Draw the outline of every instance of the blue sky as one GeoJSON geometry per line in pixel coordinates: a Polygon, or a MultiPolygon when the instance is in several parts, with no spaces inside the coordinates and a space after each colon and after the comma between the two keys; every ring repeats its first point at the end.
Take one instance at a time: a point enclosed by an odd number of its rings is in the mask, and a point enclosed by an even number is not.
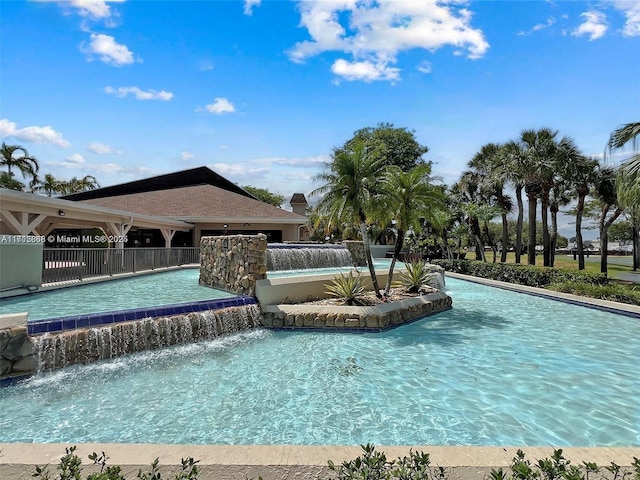
{"type": "Polygon", "coordinates": [[[609,135],[618,125],[636,120],[640,111],[640,2],[636,1],[354,1],[125,1],[73,0],[67,1],[3,1],[0,5],[0,139],[25,146],[41,163],[41,174],[50,173],[59,178],[92,175],[104,186],[205,164],[238,184],[264,187],[289,197],[295,192],[308,193],[318,185],[312,181],[334,148],[350,138],[355,130],[385,122],[415,130],[416,138],[430,149],[425,158],[434,162],[434,172],[450,184],[456,180],[470,158],[483,144],[516,138],[522,129],[548,126],[574,138],[585,154],[601,155],[609,135]]]}

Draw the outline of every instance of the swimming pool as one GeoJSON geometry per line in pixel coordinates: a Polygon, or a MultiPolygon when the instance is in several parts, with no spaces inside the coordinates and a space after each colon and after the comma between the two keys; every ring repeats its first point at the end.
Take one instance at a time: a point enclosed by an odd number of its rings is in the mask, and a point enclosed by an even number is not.
{"type": "Polygon", "coordinates": [[[454,309],[378,334],[321,333],[255,330],[211,341],[161,350],[39,376],[0,390],[0,442],[107,442],[196,444],[260,444],[355,445],[369,442],[381,445],[479,445],[640,446],[640,380],[637,374],[637,360],[640,356],[640,320],[453,279],[447,279],[448,293],[453,297],[454,309]],[[13,422],[14,418],[28,418],[29,422],[13,422]]]}
{"type": "Polygon", "coordinates": [[[30,321],[41,319],[147,307],[184,302],[190,302],[233,297],[234,294],[198,284],[199,269],[180,269],[83,285],[75,285],[61,289],[7,298],[0,300],[0,314],[28,311],[30,321]]]}

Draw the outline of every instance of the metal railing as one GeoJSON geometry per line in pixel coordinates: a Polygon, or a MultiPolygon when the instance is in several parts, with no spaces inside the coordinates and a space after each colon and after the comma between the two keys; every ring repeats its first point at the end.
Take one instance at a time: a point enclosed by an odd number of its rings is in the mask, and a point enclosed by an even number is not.
{"type": "Polygon", "coordinates": [[[67,249],[43,248],[43,266],[42,283],[50,283],[84,279],[126,273],[131,273],[146,270],[155,270],[189,264],[196,264],[200,263],[199,255],[200,251],[199,247],[181,247],[177,248],[128,248],[124,249],[112,248],[71,248],[67,249]]]}

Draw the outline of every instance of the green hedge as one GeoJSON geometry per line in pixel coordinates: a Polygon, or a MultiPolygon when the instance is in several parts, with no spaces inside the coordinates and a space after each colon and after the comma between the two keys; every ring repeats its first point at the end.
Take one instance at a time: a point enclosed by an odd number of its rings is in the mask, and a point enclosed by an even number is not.
{"type": "Polygon", "coordinates": [[[590,285],[607,285],[609,281],[605,275],[590,273],[584,271],[505,263],[490,263],[472,260],[433,260],[432,263],[441,266],[448,271],[516,284],[542,288],[547,288],[551,285],[568,282],[573,282],[590,285]]]}

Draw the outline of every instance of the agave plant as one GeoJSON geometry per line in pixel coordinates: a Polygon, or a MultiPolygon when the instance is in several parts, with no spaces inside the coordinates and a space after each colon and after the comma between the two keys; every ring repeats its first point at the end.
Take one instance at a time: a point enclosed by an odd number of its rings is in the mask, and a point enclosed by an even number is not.
{"type": "Polygon", "coordinates": [[[330,285],[328,285],[326,293],[331,296],[337,298],[342,298],[347,305],[353,305],[358,303],[357,297],[363,294],[365,291],[362,278],[360,274],[354,276],[352,272],[349,272],[348,275],[340,274],[340,276],[334,277],[330,285]]]}
{"type": "Polygon", "coordinates": [[[402,272],[396,286],[404,287],[408,292],[417,293],[423,285],[427,285],[436,284],[437,277],[438,273],[432,273],[426,262],[421,260],[407,262],[405,265],[406,271],[402,272]]]}

